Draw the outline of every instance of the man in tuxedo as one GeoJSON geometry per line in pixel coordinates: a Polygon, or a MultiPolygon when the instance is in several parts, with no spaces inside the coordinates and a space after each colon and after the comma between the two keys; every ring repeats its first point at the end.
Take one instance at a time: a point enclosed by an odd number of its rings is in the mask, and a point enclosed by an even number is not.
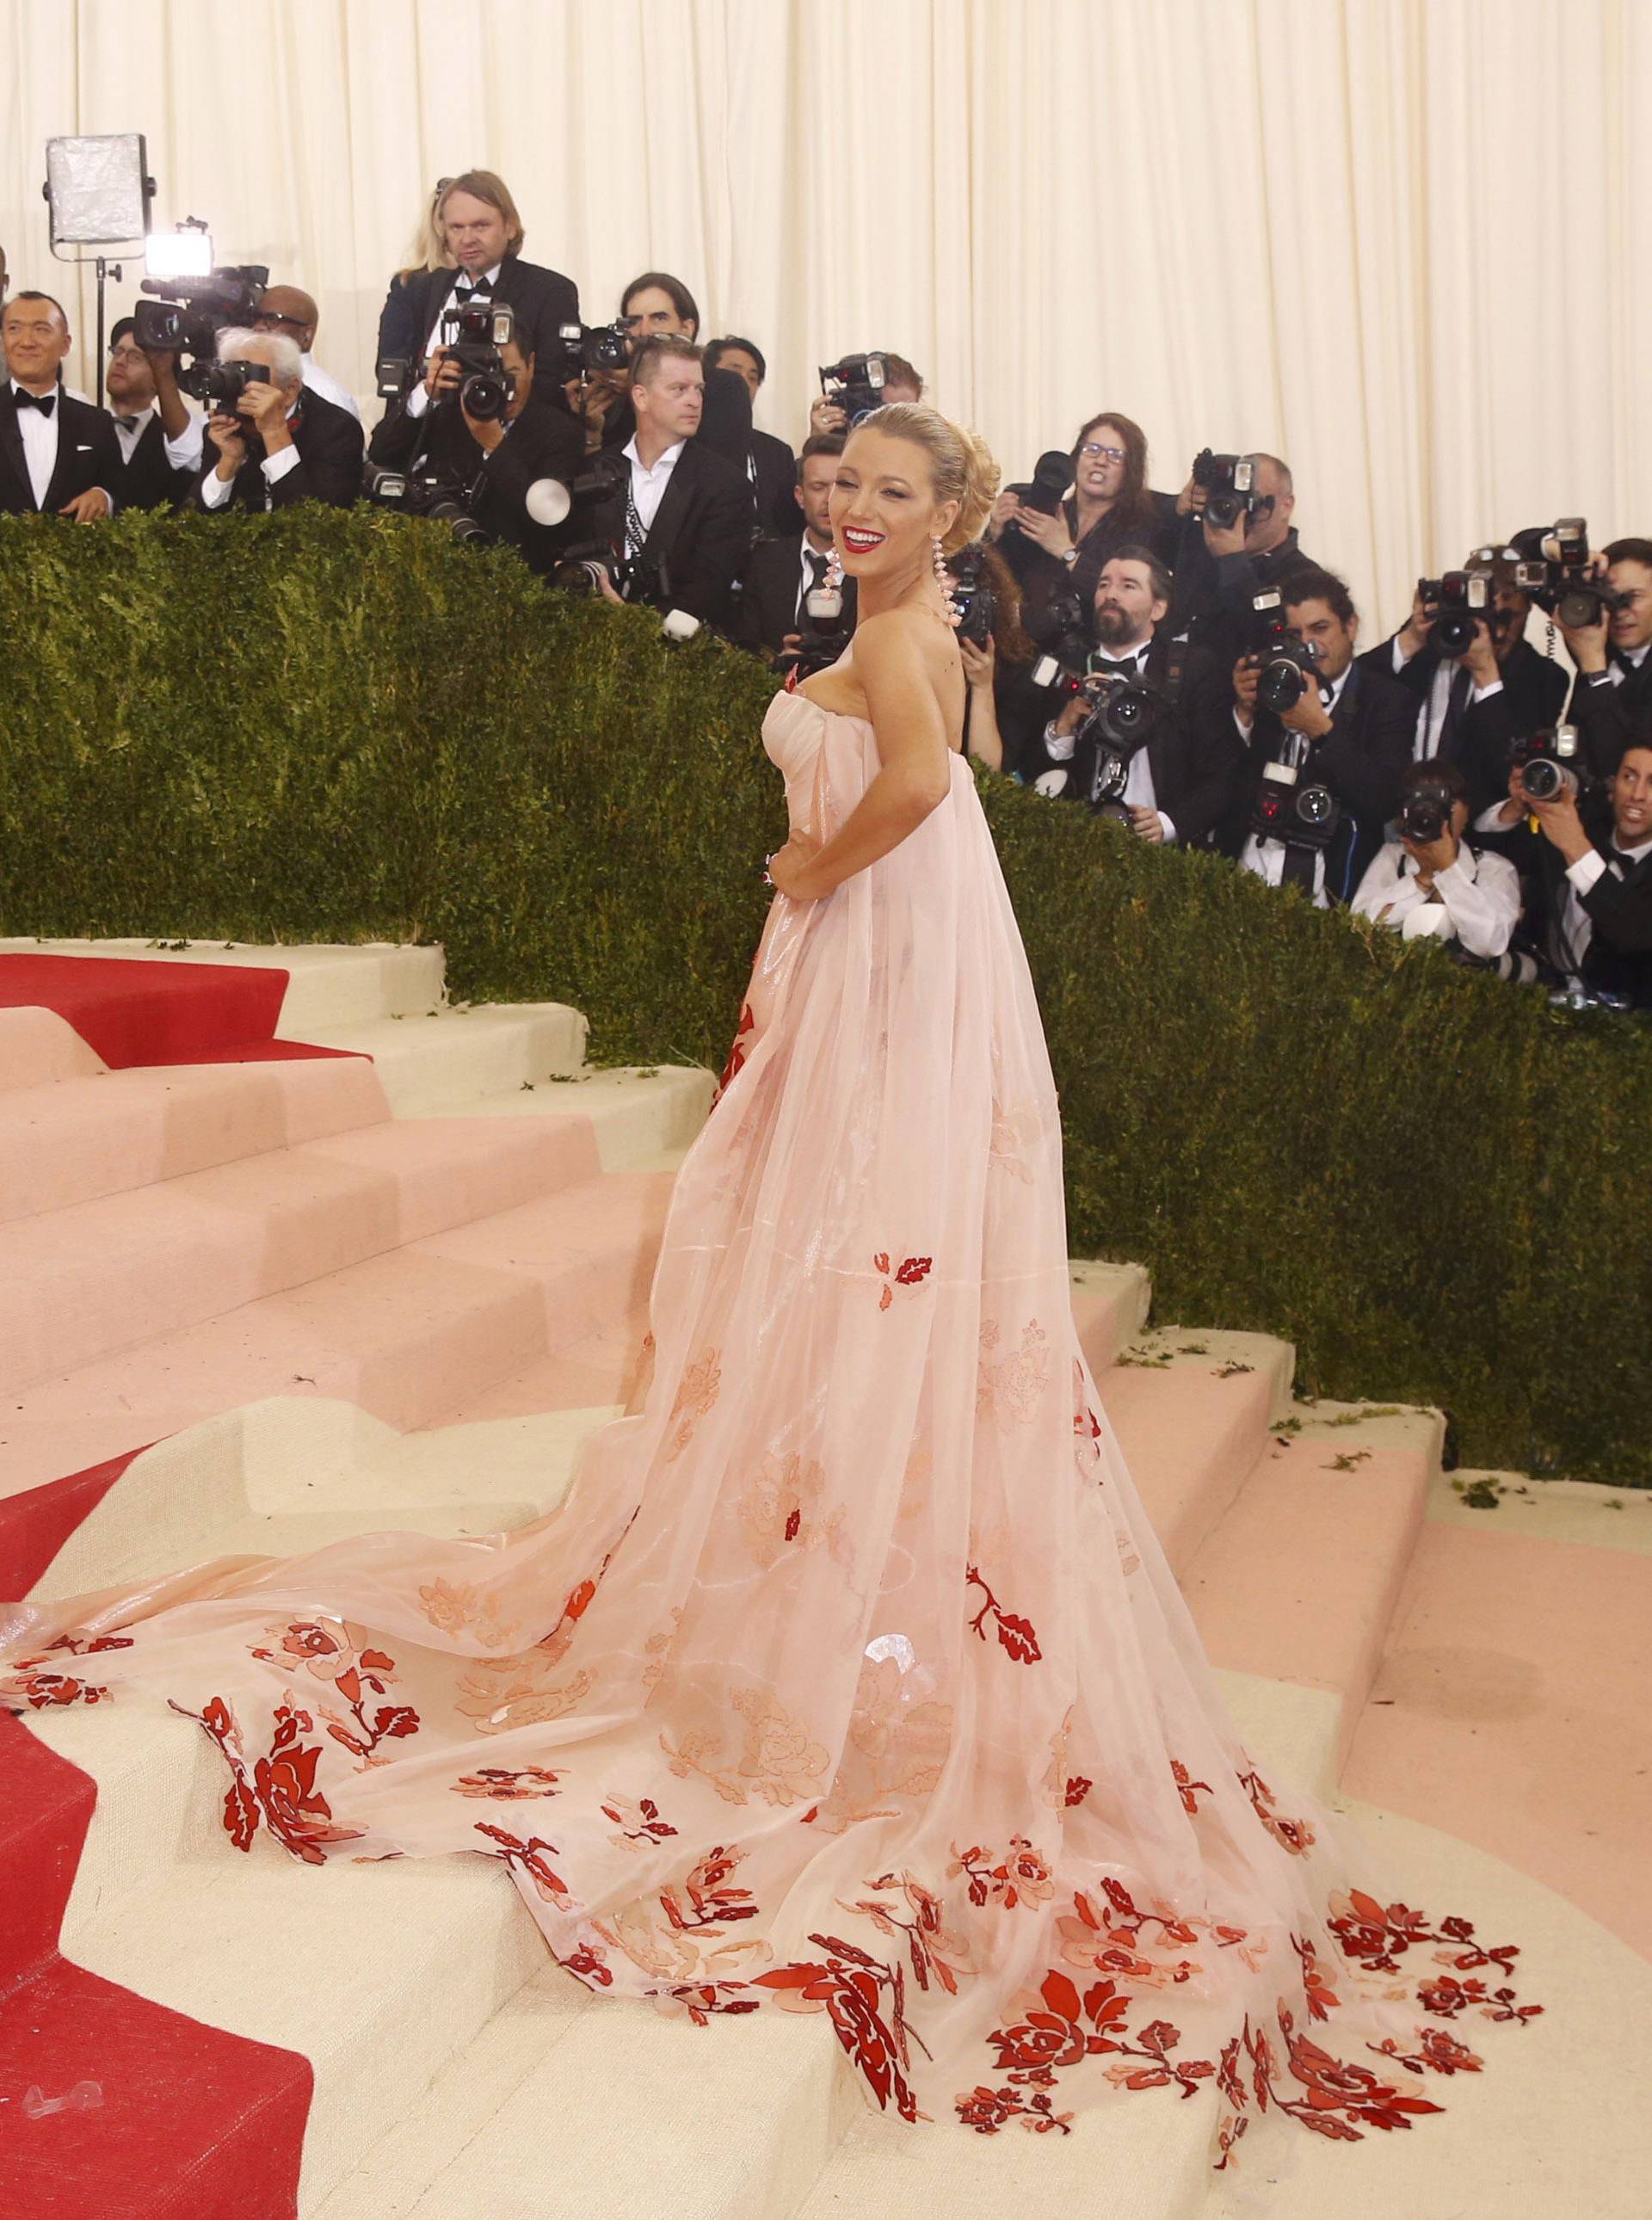
{"type": "MultiPolygon", "coordinates": [[[[795,657],[810,625],[806,607],[807,595],[824,583],[832,542],[828,505],[845,441],[839,433],[811,436],[796,465],[793,493],[794,517],[801,511],[802,530],[788,537],[761,539],[752,550],[746,567],[733,636],[738,644],[766,656],[782,669],[795,657]]],[[[855,618],[855,581],[845,577],[838,628],[852,632],[855,618]]]]}
{"type": "Polygon", "coordinates": [[[341,382],[314,360],[312,350],[319,320],[319,309],[312,296],[296,286],[280,285],[265,288],[250,324],[256,331],[282,333],[293,339],[301,350],[302,380],[307,390],[319,394],[359,420],[360,411],[355,397],[341,382]]]}
{"type": "Polygon", "coordinates": [[[309,498],[346,508],[361,497],[364,440],[360,424],[345,411],[302,387],[300,350],[284,335],[230,327],[218,334],[217,353],[220,362],[244,361],[266,368],[269,379],[248,384],[232,412],[215,408],[207,424],[207,465],[196,485],[196,501],[206,510],[279,508],[309,498]]]}
{"type": "MultiPolygon", "coordinates": [[[[751,432],[746,472],[753,489],[760,533],[795,539],[798,498],[798,462],[787,441],[756,428],[751,432]]],[[[748,389],[754,404],[766,378],[766,359],[754,342],[742,337],[728,336],[707,343],[703,364],[708,376],[714,369],[721,368],[739,375],[748,389]]]]}
{"type": "Polygon", "coordinates": [[[1398,809],[1415,725],[1416,701],[1390,674],[1355,663],[1359,618],[1343,580],[1323,570],[1293,572],[1281,589],[1284,613],[1296,638],[1313,647],[1318,657],[1298,702],[1280,714],[1261,708],[1256,701],[1262,658],[1252,650],[1243,654],[1233,669],[1234,721],[1245,744],[1246,763],[1219,842],[1225,851],[1270,884],[1294,883],[1310,891],[1318,907],[1350,898],[1381,842],[1384,827],[1398,809]],[[1343,815],[1328,847],[1257,835],[1251,824],[1269,768],[1294,755],[1304,756],[1293,787],[1328,787],[1343,815]]]}
{"type": "MultiPolygon", "coordinates": [[[[445,186],[433,216],[455,266],[415,272],[406,281],[413,327],[422,335],[421,361],[439,346],[441,311],[473,299],[495,299],[511,305],[527,350],[541,366],[559,362],[561,327],[581,321],[578,293],[574,281],[558,271],[527,262],[521,256],[524,232],[515,204],[503,182],[493,171],[467,171],[445,186]]],[[[407,396],[408,411],[417,417],[429,403],[421,386],[415,384],[407,396]]],[[[554,401],[560,388],[547,374],[542,380],[542,397],[554,401]]]]}
{"type": "Polygon", "coordinates": [[[1412,759],[1457,765],[1467,783],[1472,815],[1502,798],[1509,744],[1515,737],[1555,725],[1565,703],[1568,679],[1560,665],[1537,652],[1524,636],[1531,603],[1526,592],[1494,573],[1490,617],[1476,620],[1472,644],[1456,658],[1443,654],[1432,630],[1436,612],[1416,593],[1408,622],[1388,640],[1359,658],[1362,664],[1394,677],[1418,702],[1412,759]]]}
{"type": "Polygon", "coordinates": [[[1481,817],[1479,830],[1521,868],[1532,893],[1533,921],[1540,951],[1555,976],[1593,993],[1624,998],[1637,1008],[1652,1007],[1652,739],[1630,740],[1608,783],[1577,795],[1566,789],[1552,801],[1536,801],[1526,793],[1520,770],[1511,773],[1507,799],[1481,817]]]}
{"type": "Polygon", "coordinates": [[[368,444],[369,462],[398,472],[428,467],[453,488],[489,539],[515,546],[533,569],[547,575],[567,537],[567,527],[542,525],[528,512],[528,492],[536,483],[551,477],[570,488],[583,462],[583,443],[579,426],[536,386],[534,359],[514,336],[500,352],[514,391],[502,418],[474,418],[463,405],[460,365],[443,349],[432,358],[424,384],[433,406],[423,417],[412,417],[402,402],[393,402],[368,444]]]}
{"type": "Polygon", "coordinates": [[[702,417],[704,377],[699,347],[686,338],[667,335],[644,340],[633,356],[629,389],[638,428],[622,452],[628,470],[605,517],[609,539],[632,568],[627,598],[683,610],[721,629],[731,621],[734,589],[751,545],[753,514],[751,490],[742,471],[695,438],[702,417]]]}
{"type": "MultiPolygon", "coordinates": [[[[1229,687],[1210,656],[1193,645],[1173,639],[1164,628],[1172,598],[1171,577],[1155,552],[1138,543],[1118,550],[1103,566],[1094,593],[1094,621],[1099,645],[1089,669],[1150,688],[1163,705],[1129,763],[1126,782],[1118,800],[1136,834],[1151,842],[1206,847],[1232,801],[1244,757],[1233,727],[1229,687]]],[[[1074,695],[1044,728],[1044,767],[1031,782],[1046,794],[1094,803],[1100,753],[1093,739],[1080,737],[1090,705],[1083,695],[1074,695]]]]}
{"type": "Polygon", "coordinates": [[[94,521],[112,514],[124,467],[109,415],[63,392],[60,369],[72,345],[66,315],[55,298],[36,290],[22,290],[9,297],[0,317],[0,347],[3,347],[8,377],[0,401],[0,512],[36,511],[66,515],[78,521],[94,521]]]}
{"type": "Polygon", "coordinates": [[[1481,848],[1468,839],[1470,809],[1466,780],[1456,764],[1436,758],[1412,763],[1406,773],[1399,837],[1385,841],[1362,876],[1351,905],[1353,912],[1400,932],[1406,939],[1427,937],[1456,943],[1465,954],[1487,963],[1504,956],[1520,920],[1522,901],[1518,873],[1506,855],[1481,848]],[[1410,813],[1416,803],[1431,804],[1441,820],[1432,838],[1419,838],[1410,813]]]}
{"type": "Polygon", "coordinates": [[[1249,458],[1255,467],[1256,505],[1230,525],[1219,526],[1205,516],[1206,489],[1188,486],[1181,497],[1188,503],[1173,566],[1176,589],[1169,625],[1213,655],[1220,669],[1228,670],[1243,651],[1255,596],[1271,589],[1281,589],[1298,573],[1322,568],[1301,549],[1294,520],[1295,500],[1293,474],[1281,458],[1260,452],[1249,458]]]}
{"type": "Polygon", "coordinates": [[[1561,628],[1579,674],[1571,695],[1570,716],[1582,737],[1587,761],[1596,777],[1611,778],[1626,746],[1652,736],[1652,539],[1631,538],[1614,541],[1604,550],[1607,582],[1624,599],[1624,607],[1602,615],[1599,623],[1579,628],[1561,628]]]}
{"type": "Polygon", "coordinates": [[[134,320],[129,316],[118,320],[111,333],[105,386],[123,467],[117,497],[121,507],[148,509],[187,504],[202,465],[203,419],[190,410],[177,384],[173,353],[147,353],[136,345],[134,320]]]}

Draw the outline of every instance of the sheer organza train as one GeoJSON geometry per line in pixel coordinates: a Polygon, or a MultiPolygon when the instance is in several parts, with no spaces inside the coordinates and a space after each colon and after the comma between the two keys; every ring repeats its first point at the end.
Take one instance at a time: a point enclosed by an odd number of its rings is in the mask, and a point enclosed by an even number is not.
{"type": "MultiPolygon", "coordinates": [[[[1481,2030],[1529,2015],[1509,1986],[1512,1948],[1482,1949],[1468,1924],[1387,1902],[1322,1811],[1264,1775],[1232,1726],[1098,1402],[1071,1315],[1057,1103],[1030,972],[971,772],[955,757],[949,796],[911,838],[815,905],[775,898],[716,1103],[676,1180],[651,1295],[654,1371],[643,1407],[591,1437],[566,1505],[529,1529],[477,1541],[373,1534],[296,1560],[210,1564],[144,1591],[0,1612],[5,1700],[21,1707],[100,1699],[138,1684],[198,1718],[230,1768],[223,1825],[240,1849],[264,1831],[305,1861],[473,1852],[504,1860],[558,1959],[591,1987],[707,2020],[765,2007],[826,2013],[874,2102],[904,2117],[1065,2134],[1078,2107],[1157,2090],[1208,2099],[1215,2166],[1263,2118],[1349,2141],[1436,2112],[1444,2077],[1478,2068],[1481,2030]]],[[[796,822],[829,838],[879,767],[873,728],[795,694],[777,696],[763,729],[796,822]]]]}

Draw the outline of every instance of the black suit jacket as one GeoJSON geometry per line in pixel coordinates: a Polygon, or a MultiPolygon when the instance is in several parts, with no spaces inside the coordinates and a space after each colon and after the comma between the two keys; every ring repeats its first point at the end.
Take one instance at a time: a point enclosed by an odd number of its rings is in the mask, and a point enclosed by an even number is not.
{"type": "MultiPolygon", "coordinates": [[[[560,393],[561,365],[560,326],[580,321],[579,299],[576,282],[560,272],[508,255],[502,263],[492,297],[511,306],[533,352],[538,381],[547,400],[560,393]]],[[[403,313],[396,318],[398,330],[413,330],[415,357],[422,359],[439,312],[452,291],[458,273],[446,268],[415,273],[406,281],[403,313]]]]}
{"type": "Polygon", "coordinates": [[[469,506],[489,538],[515,546],[530,565],[543,575],[552,567],[570,538],[573,520],[551,528],[532,520],[525,507],[527,490],[535,481],[550,477],[570,486],[583,465],[583,437],[580,426],[536,387],[500,445],[489,453],[477,444],[456,405],[445,404],[422,418],[412,418],[401,402],[392,402],[368,443],[369,460],[385,468],[405,470],[422,447],[427,460],[468,490],[469,506]]]}
{"type": "Polygon", "coordinates": [[[751,469],[754,475],[758,529],[763,534],[796,539],[799,535],[800,508],[795,496],[797,462],[791,446],[776,436],[754,428],[751,437],[751,469]]]}
{"type": "MultiPolygon", "coordinates": [[[[1555,725],[1567,700],[1568,677],[1563,669],[1522,639],[1518,640],[1500,666],[1503,689],[1481,702],[1470,702],[1438,751],[1438,760],[1455,762],[1468,783],[1472,818],[1506,795],[1511,746],[1515,738],[1555,725]]],[[[1362,665],[1397,682],[1412,695],[1421,711],[1430,696],[1442,658],[1432,647],[1425,647],[1393,672],[1393,636],[1358,658],[1362,665]]]]}
{"type": "MultiPolygon", "coordinates": [[[[786,636],[797,630],[798,603],[801,588],[801,552],[803,535],[800,530],[789,538],[761,539],[751,550],[745,572],[732,638],[741,646],[773,656],[780,654],[786,636]]],[[[855,581],[844,580],[843,627],[852,631],[856,606],[855,581]]]]}
{"type": "MultiPolygon", "coordinates": [[[[116,506],[120,505],[124,467],[112,419],[105,410],[71,398],[59,387],[54,411],[58,425],[58,448],[53,471],[41,508],[53,514],[82,493],[101,486],[116,506]]],[[[9,378],[0,386],[0,513],[33,512],[36,507],[26,462],[16,398],[9,378]]]]}
{"type": "Polygon", "coordinates": [[[1578,726],[1588,765],[1597,777],[1608,780],[1615,772],[1626,745],[1652,744],[1652,653],[1647,654],[1638,667],[1624,661],[1620,683],[1614,684],[1608,675],[1595,677],[1579,672],[1573,689],[1568,715],[1578,726]]]}
{"type": "MultiPolygon", "coordinates": [[[[753,516],[752,492],[744,472],[733,463],[690,437],[675,465],[642,551],[643,563],[654,570],[658,583],[651,590],[633,595],[659,608],[678,608],[722,630],[732,617],[735,581],[740,577],[751,546],[753,516]]],[[[624,498],[630,483],[628,463],[614,501],[604,505],[605,534],[617,550],[624,547],[624,498]]]]}
{"type": "MultiPolygon", "coordinates": [[[[1156,808],[1173,822],[1179,843],[1188,847],[1210,846],[1219,824],[1233,811],[1244,770],[1245,751],[1233,720],[1231,688],[1212,658],[1195,646],[1172,639],[1161,626],[1150,648],[1143,676],[1145,683],[1167,700],[1145,745],[1156,808]]],[[[1082,744],[1075,753],[1068,790],[1077,799],[1089,794],[1094,766],[1094,745],[1082,744]]]]}
{"type": "Polygon", "coordinates": [[[184,506],[189,503],[195,481],[189,469],[176,469],[166,458],[165,431],[157,413],[150,417],[123,466],[120,487],[111,490],[119,507],[151,510],[164,505],[184,506]]]}
{"type": "Polygon", "coordinates": [[[1250,645],[1254,596],[1286,586],[1295,574],[1321,566],[1301,550],[1294,527],[1279,546],[1259,555],[1247,552],[1213,558],[1205,543],[1202,520],[1192,514],[1183,521],[1175,571],[1173,605],[1167,624],[1172,633],[1183,633],[1213,656],[1231,677],[1233,666],[1250,645]]]}
{"type": "MultiPolygon", "coordinates": [[[[228,508],[282,508],[309,498],[346,508],[361,498],[365,436],[360,423],[349,411],[305,388],[291,436],[302,459],[271,485],[262,472],[263,444],[255,434],[249,438],[247,455],[234,481],[228,508]]],[[[204,438],[203,470],[194,483],[195,503],[205,508],[201,491],[207,477],[215,471],[219,456],[209,433],[204,438]]]]}
{"type": "MultiPolygon", "coordinates": [[[[1144,545],[1169,566],[1174,562],[1178,536],[1175,496],[1150,490],[1148,515],[1133,525],[1122,523],[1113,514],[1104,515],[1078,543],[1078,560],[1069,568],[1014,527],[1005,529],[995,544],[1021,587],[1024,606],[1038,610],[1054,596],[1071,588],[1088,612],[1102,569],[1123,545],[1144,545]]],[[[1069,532],[1077,531],[1076,504],[1069,498],[1063,507],[1069,532]]]]}
{"type": "MultiPolygon", "coordinates": [[[[1636,1007],[1652,1007],[1652,855],[1604,872],[1580,902],[1592,922],[1589,945],[1579,966],[1566,931],[1568,882],[1564,860],[1556,847],[1522,818],[1512,828],[1476,832],[1475,839],[1508,857],[1520,872],[1528,910],[1525,938],[1556,977],[1579,973],[1588,988],[1627,996],[1636,1007]]],[[[1598,789],[1582,796],[1578,812],[1594,846],[1605,855],[1611,847],[1614,829],[1609,799],[1598,789]]]]}
{"type": "MultiPolygon", "coordinates": [[[[1416,698],[1391,676],[1357,659],[1351,666],[1331,718],[1331,731],[1315,745],[1304,776],[1328,785],[1343,809],[1343,818],[1326,857],[1325,891],[1334,899],[1347,901],[1382,841],[1384,826],[1398,810],[1405,772],[1412,758],[1416,716],[1416,698]]],[[[1235,792],[1237,807],[1230,812],[1219,839],[1224,851],[1237,858],[1244,851],[1264,764],[1276,758],[1285,729],[1274,714],[1262,709],[1254,719],[1244,771],[1235,792]]]]}

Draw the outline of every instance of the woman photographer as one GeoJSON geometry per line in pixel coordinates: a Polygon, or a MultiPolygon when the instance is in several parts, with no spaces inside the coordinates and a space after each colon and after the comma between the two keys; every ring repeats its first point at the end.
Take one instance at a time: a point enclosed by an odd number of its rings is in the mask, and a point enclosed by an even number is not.
{"type": "Polygon", "coordinates": [[[1114,552],[1125,545],[1146,546],[1169,565],[1174,562],[1180,527],[1175,497],[1148,487],[1148,442],[1140,427],[1126,416],[1105,411],[1085,422],[1070,450],[1073,486],[1052,515],[1031,506],[1013,489],[999,495],[986,535],[1000,548],[1029,602],[1042,602],[1069,585],[1088,608],[1103,567],[1114,552]]]}

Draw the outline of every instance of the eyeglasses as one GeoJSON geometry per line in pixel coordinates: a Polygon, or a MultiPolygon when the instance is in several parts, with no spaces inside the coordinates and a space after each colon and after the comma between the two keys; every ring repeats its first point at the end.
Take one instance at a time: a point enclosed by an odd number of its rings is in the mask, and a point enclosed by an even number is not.
{"type": "Polygon", "coordinates": [[[308,326],[303,319],[261,309],[254,315],[252,327],[256,329],[269,325],[282,325],[296,331],[308,330],[308,326]]]}
{"type": "Polygon", "coordinates": [[[1119,447],[1088,441],[1080,446],[1078,452],[1081,458],[1097,458],[1110,462],[1122,462],[1125,458],[1125,451],[1119,447]]]}

